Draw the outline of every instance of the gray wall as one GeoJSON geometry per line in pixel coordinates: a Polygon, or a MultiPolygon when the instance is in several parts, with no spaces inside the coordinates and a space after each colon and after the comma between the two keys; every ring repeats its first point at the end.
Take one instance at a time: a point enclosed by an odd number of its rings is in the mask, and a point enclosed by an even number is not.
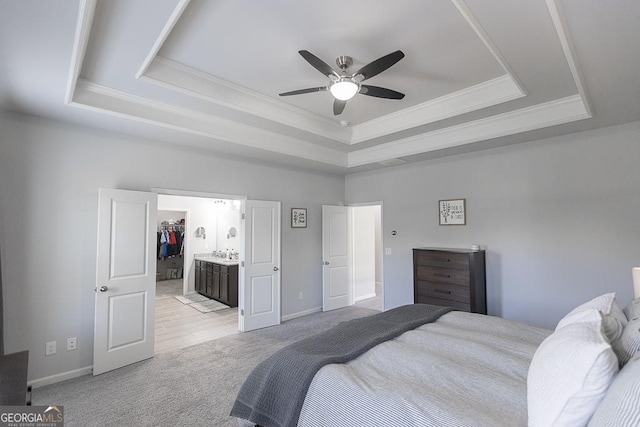
{"type": "Polygon", "coordinates": [[[424,246],[465,247],[478,243],[487,249],[488,308],[490,313],[550,328],[571,308],[598,294],[614,291],[623,307],[632,297],[631,268],[640,263],[640,121],[627,125],[406,165],[347,176],[346,182],[347,204],[383,199],[383,247],[392,249],[392,254],[384,257],[385,308],[412,302],[412,248],[424,246]],[[437,200],[466,197],[468,226],[438,226],[437,200]],[[391,230],[397,230],[397,236],[391,236],[391,230]]]}
{"type": "Polygon", "coordinates": [[[551,328],[566,311],[587,299],[608,291],[617,291],[620,302],[625,305],[632,297],[631,266],[640,265],[640,168],[640,121],[629,125],[353,175],[345,178],[283,169],[242,162],[116,134],[17,115],[0,115],[0,245],[4,304],[5,352],[31,349],[30,380],[84,368],[92,364],[97,204],[98,186],[148,191],[151,187],[243,195],[255,199],[282,201],[282,314],[286,316],[321,307],[321,204],[338,204],[349,203],[383,202],[383,243],[393,254],[384,256],[384,295],[386,308],[412,302],[411,248],[418,246],[465,246],[478,243],[487,248],[489,313],[551,328]],[[458,197],[467,199],[468,225],[460,227],[437,226],[437,200],[458,197]],[[309,220],[307,229],[289,228],[290,207],[308,207],[309,220]],[[45,341],[58,341],[58,354],[44,358],[45,341]],[[78,351],[65,351],[67,337],[78,337],[78,351]],[[305,293],[302,302],[297,297],[299,292],[305,293]]]}
{"type": "Polygon", "coordinates": [[[153,187],[205,192],[244,195],[251,199],[282,201],[282,312],[285,316],[321,307],[322,295],[321,270],[321,204],[344,204],[344,178],[289,170],[230,160],[148,141],[139,141],[130,137],[17,115],[0,116],[0,242],[5,308],[5,348],[8,353],[27,349],[31,351],[29,379],[39,379],[92,365],[97,207],[97,190],[102,187],[148,191],[153,187]],[[309,216],[307,229],[290,229],[290,207],[307,207],[309,216]],[[57,340],[57,355],[44,357],[45,342],[57,340]],[[67,353],[65,340],[70,337],[78,337],[78,350],[67,353]],[[304,292],[304,300],[298,301],[298,292],[304,292]]]}

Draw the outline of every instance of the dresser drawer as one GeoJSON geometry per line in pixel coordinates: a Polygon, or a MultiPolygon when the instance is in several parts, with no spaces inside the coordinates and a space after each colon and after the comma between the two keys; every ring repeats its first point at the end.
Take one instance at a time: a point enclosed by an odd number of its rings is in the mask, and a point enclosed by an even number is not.
{"type": "Polygon", "coordinates": [[[467,304],[455,301],[425,296],[420,296],[416,299],[416,303],[427,304],[450,307],[461,311],[472,312],[470,304],[467,304]]]}
{"type": "Polygon", "coordinates": [[[456,301],[462,303],[470,304],[470,294],[469,287],[434,282],[422,281],[418,281],[415,288],[416,294],[422,296],[456,301]]]}
{"type": "Polygon", "coordinates": [[[416,279],[420,281],[424,281],[437,282],[458,285],[467,287],[467,293],[470,280],[468,271],[462,270],[440,268],[417,266],[416,269],[416,279]]]}
{"type": "Polygon", "coordinates": [[[469,267],[469,255],[462,253],[456,253],[440,251],[420,251],[416,253],[416,265],[467,270],[469,267]]]}

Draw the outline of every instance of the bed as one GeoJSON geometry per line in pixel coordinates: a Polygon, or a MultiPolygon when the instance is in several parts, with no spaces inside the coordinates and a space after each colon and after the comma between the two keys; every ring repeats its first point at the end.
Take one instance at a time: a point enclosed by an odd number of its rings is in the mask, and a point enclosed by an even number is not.
{"type": "Polygon", "coordinates": [[[242,425],[287,426],[535,426],[560,425],[625,426],[640,425],[640,358],[637,353],[640,348],[640,301],[635,301],[623,311],[617,304],[614,294],[605,294],[578,307],[562,319],[554,332],[491,316],[456,311],[436,306],[413,304],[339,325],[332,330],[294,344],[276,353],[256,367],[241,388],[231,413],[242,425]]]}

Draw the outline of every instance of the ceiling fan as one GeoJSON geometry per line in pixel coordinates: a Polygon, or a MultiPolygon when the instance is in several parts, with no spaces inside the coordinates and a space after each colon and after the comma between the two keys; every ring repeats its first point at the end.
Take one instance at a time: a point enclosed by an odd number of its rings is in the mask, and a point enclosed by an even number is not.
{"type": "Polygon", "coordinates": [[[386,70],[402,59],[406,55],[399,50],[386,55],[366,65],[351,75],[346,70],[354,63],[350,56],[340,56],[336,59],[336,63],[341,70],[340,74],[330,66],[307,50],[300,50],[299,53],[306,61],[323,74],[329,78],[329,84],[325,86],[296,90],[278,94],[282,96],[289,96],[329,90],[334,97],[333,111],[334,115],[340,115],[346,106],[346,102],[358,93],[374,97],[399,100],[404,98],[404,94],[393,90],[381,87],[362,84],[362,82],[386,70]]]}

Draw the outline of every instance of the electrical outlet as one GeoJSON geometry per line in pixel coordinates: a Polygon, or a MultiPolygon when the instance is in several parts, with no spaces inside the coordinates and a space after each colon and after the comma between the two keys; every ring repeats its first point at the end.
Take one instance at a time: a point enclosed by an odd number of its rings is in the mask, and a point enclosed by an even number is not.
{"type": "Polygon", "coordinates": [[[51,355],[56,354],[56,341],[52,341],[54,342],[48,342],[46,343],[45,354],[47,356],[51,355]]]}
{"type": "Polygon", "coordinates": [[[76,350],[77,346],[77,337],[67,338],[67,351],[69,351],[76,350]]]}
{"type": "Polygon", "coordinates": [[[299,300],[302,300],[303,298],[303,292],[299,292],[299,300]]]}
{"type": "Polygon", "coordinates": [[[392,255],[392,249],[390,248],[385,248],[385,255],[392,255]]]}

